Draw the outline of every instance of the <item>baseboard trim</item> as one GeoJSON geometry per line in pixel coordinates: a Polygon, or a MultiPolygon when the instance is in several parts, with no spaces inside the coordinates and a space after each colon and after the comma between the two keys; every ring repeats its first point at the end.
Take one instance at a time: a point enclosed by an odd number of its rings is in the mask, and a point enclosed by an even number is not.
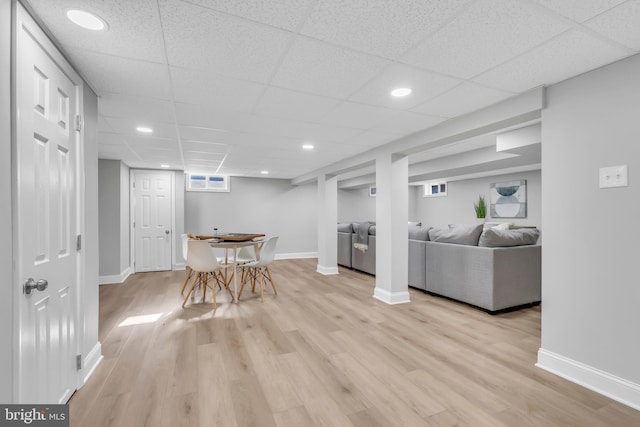
{"type": "Polygon", "coordinates": [[[182,262],[183,263],[178,263],[174,264],[173,269],[174,271],[181,270],[185,270],[186,268],[186,263],[182,262]]]}
{"type": "Polygon", "coordinates": [[[408,291],[402,292],[397,292],[393,293],[376,287],[374,291],[373,297],[385,303],[392,305],[398,304],[409,303],[410,301],[410,295],[408,291]]]}
{"type": "Polygon", "coordinates": [[[101,343],[98,341],[91,351],[86,356],[83,361],[83,381],[82,385],[84,385],[104,358],[101,352],[101,343]]]}
{"type": "Polygon", "coordinates": [[[338,266],[334,267],[330,267],[322,266],[318,264],[317,267],[317,272],[324,275],[335,275],[339,274],[338,266]]]}
{"type": "Polygon", "coordinates": [[[300,259],[317,258],[319,253],[315,252],[301,252],[299,253],[286,253],[276,254],[275,259],[275,260],[296,259],[300,259]]]}
{"type": "Polygon", "coordinates": [[[99,277],[99,285],[113,284],[117,284],[122,283],[132,274],[131,267],[127,267],[123,272],[118,275],[114,275],[102,276],[99,277]]]}
{"type": "Polygon", "coordinates": [[[566,357],[541,348],[538,352],[538,360],[536,366],[547,371],[619,402],[640,411],[640,384],[637,384],[590,366],[566,357]]]}

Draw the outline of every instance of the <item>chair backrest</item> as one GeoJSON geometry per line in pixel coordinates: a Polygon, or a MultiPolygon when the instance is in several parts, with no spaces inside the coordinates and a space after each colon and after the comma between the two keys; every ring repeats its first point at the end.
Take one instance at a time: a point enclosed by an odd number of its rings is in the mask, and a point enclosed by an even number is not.
{"type": "Polygon", "coordinates": [[[273,262],[275,256],[275,252],[276,246],[278,239],[278,237],[270,237],[267,241],[262,247],[260,251],[260,259],[258,263],[260,265],[267,265],[273,262]]]}
{"type": "Polygon", "coordinates": [[[197,272],[210,272],[220,270],[220,265],[214,252],[208,241],[204,240],[200,240],[188,239],[187,264],[191,269],[197,272]]]}
{"type": "Polygon", "coordinates": [[[185,263],[187,259],[188,247],[188,242],[189,238],[187,234],[183,234],[181,235],[182,243],[182,250],[183,258],[185,261],[185,263]]]}
{"type": "Polygon", "coordinates": [[[255,253],[254,246],[244,246],[240,247],[237,254],[237,258],[240,260],[255,260],[255,253]]]}

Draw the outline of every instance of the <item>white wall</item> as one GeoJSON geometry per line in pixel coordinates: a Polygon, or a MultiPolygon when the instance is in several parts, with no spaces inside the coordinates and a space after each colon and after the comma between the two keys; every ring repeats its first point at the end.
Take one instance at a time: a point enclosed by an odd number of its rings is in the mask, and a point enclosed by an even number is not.
{"type": "Polygon", "coordinates": [[[10,60],[11,42],[11,0],[0,0],[0,198],[5,202],[0,205],[0,235],[5,236],[0,241],[0,269],[3,273],[4,278],[0,284],[0,330],[4,345],[0,346],[0,402],[7,403],[12,401],[13,385],[13,374],[12,370],[13,362],[13,308],[14,289],[18,286],[13,282],[12,250],[12,237],[11,168],[11,153],[10,74],[11,64],[10,60]]]}
{"type": "Polygon", "coordinates": [[[491,218],[488,211],[487,221],[495,221],[510,222],[516,225],[536,226],[544,232],[541,228],[541,175],[540,170],[520,173],[479,178],[475,179],[448,182],[447,196],[437,197],[422,197],[424,186],[418,186],[413,189],[416,200],[416,220],[422,221],[423,225],[439,228],[447,227],[449,223],[474,223],[476,219],[473,204],[477,199],[479,195],[484,195],[488,205],[490,198],[490,184],[493,183],[525,179],[527,183],[527,218],[491,218]]]}
{"type": "Polygon", "coordinates": [[[231,177],[231,193],[185,192],[185,231],[196,234],[211,234],[216,226],[220,232],[249,232],[264,233],[271,236],[279,236],[277,254],[308,254],[317,252],[317,187],[315,183],[302,186],[292,186],[289,180],[256,178],[231,177]]]}
{"type": "Polygon", "coordinates": [[[640,282],[638,278],[638,260],[640,236],[640,131],[640,55],[630,58],[550,87],[547,93],[547,107],[543,112],[542,132],[543,148],[542,162],[544,245],[543,251],[542,346],[539,356],[540,365],[640,407],[640,308],[640,282]],[[599,189],[598,174],[599,167],[624,164],[629,166],[629,187],[599,189]],[[610,376],[616,376],[631,383],[617,382],[610,376]]]}
{"type": "Polygon", "coordinates": [[[174,251],[175,255],[174,260],[174,268],[184,268],[185,264],[185,261],[182,255],[182,246],[181,235],[185,233],[185,201],[184,197],[185,191],[185,174],[181,171],[175,171],[174,176],[174,181],[175,189],[174,193],[175,197],[175,215],[174,244],[175,242],[174,251]]]}

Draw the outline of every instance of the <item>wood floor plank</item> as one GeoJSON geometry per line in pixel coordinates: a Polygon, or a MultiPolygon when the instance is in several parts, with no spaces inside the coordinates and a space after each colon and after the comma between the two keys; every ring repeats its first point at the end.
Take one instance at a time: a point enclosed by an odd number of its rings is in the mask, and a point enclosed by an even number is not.
{"type": "Polygon", "coordinates": [[[315,259],[277,260],[270,269],[278,288],[278,296],[267,290],[264,303],[248,289],[239,304],[232,303],[226,290],[218,291],[218,308],[213,310],[210,290],[203,304],[200,292],[182,309],[184,271],[133,274],[125,283],[100,287],[99,336],[105,358],[89,380],[70,400],[71,427],[203,426],[245,427],[354,426],[519,427],[538,426],[621,427],[640,426],[640,412],[535,367],[540,341],[541,308],[537,306],[493,316],[473,307],[410,289],[410,304],[388,305],[373,298],[375,277],[339,267],[340,275],[325,276],[317,273],[315,259]]]}

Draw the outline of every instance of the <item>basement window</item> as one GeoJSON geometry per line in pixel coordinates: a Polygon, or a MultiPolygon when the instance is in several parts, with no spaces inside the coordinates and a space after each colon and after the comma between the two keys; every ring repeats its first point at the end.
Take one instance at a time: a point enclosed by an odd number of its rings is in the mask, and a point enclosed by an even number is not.
{"type": "Polygon", "coordinates": [[[436,197],[447,196],[447,181],[433,181],[435,182],[426,183],[424,186],[424,192],[423,197],[436,197]]]}
{"type": "Polygon", "coordinates": [[[187,191],[223,192],[230,192],[230,180],[229,176],[223,175],[202,174],[194,173],[188,173],[186,183],[187,191]]]}

